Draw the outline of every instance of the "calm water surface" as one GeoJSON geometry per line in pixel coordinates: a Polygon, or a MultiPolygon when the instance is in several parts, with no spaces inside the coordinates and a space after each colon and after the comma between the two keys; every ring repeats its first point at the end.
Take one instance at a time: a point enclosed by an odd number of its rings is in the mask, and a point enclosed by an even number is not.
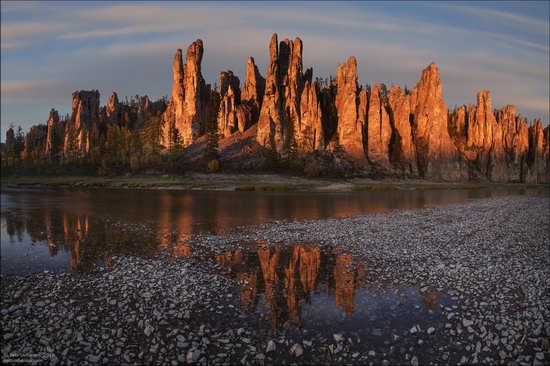
{"type": "Polygon", "coordinates": [[[180,245],[190,235],[198,233],[222,234],[235,227],[265,223],[270,221],[327,218],[382,212],[387,210],[426,207],[481,198],[517,194],[536,193],[538,189],[470,189],[407,191],[327,192],[259,192],[148,190],[113,189],[6,189],[1,191],[1,276],[26,274],[34,271],[66,269],[75,272],[109,265],[109,257],[128,254],[143,256],[153,255],[159,250],[169,250],[177,254],[185,254],[188,249],[168,244],[176,237],[180,245]],[[167,233],[173,233],[168,240],[167,233]]]}

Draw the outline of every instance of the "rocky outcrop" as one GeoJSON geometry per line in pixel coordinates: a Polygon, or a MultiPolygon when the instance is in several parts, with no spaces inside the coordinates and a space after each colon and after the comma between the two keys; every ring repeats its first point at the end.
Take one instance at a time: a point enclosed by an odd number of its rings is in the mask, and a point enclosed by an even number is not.
{"type": "Polygon", "coordinates": [[[257,120],[257,111],[254,109],[255,107],[248,103],[244,103],[236,106],[236,115],[238,131],[242,133],[250,128],[254,124],[254,120],[258,121],[257,120]]]}
{"type": "Polygon", "coordinates": [[[189,46],[187,50],[185,64],[182,64],[182,50],[178,49],[174,58],[173,65],[173,84],[171,98],[168,108],[163,117],[164,124],[163,133],[164,146],[168,147],[171,146],[176,130],[182,140],[183,146],[187,146],[193,142],[204,132],[205,126],[205,118],[207,111],[208,96],[209,92],[201,73],[201,64],[204,50],[202,40],[198,39],[189,46]]]}
{"type": "Polygon", "coordinates": [[[251,111],[251,117],[250,124],[255,124],[258,120],[264,94],[265,86],[265,80],[260,73],[255,63],[254,58],[250,57],[247,62],[246,75],[242,92],[242,103],[248,105],[251,111]]]}
{"type": "Polygon", "coordinates": [[[432,62],[422,73],[421,79],[416,84],[411,93],[410,99],[413,118],[413,136],[416,148],[419,173],[422,178],[433,180],[461,180],[467,178],[467,169],[452,141],[448,131],[447,118],[447,109],[442,97],[442,84],[436,64],[432,62]]]}
{"type": "Polygon", "coordinates": [[[134,129],[138,130],[145,127],[149,118],[158,114],[162,114],[166,109],[166,104],[163,99],[153,102],[146,96],[137,96],[132,98],[130,102],[119,102],[118,96],[116,92],[113,93],[109,100],[107,105],[100,108],[100,120],[102,126],[115,125],[123,126],[133,130],[134,129]]]}
{"type": "Polygon", "coordinates": [[[91,91],[78,91],[73,93],[72,100],[71,117],[66,129],[64,144],[64,154],[68,154],[85,155],[90,153],[90,132],[94,125],[99,125],[99,116],[100,94],[96,89],[91,91]]]}
{"type": "Polygon", "coordinates": [[[529,129],[529,139],[528,168],[527,176],[525,180],[530,183],[545,182],[549,180],[550,169],[549,168],[549,139],[548,132],[549,128],[547,127],[545,132],[542,127],[542,123],[540,119],[536,119],[533,125],[529,129]]]}
{"type": "Polygon", "coordinates": [[[47,133],[48,129],[47,125],[41,124],[32,126],[29,131],[25,136],[24,142],[23,159],[28,160],[36,161],[42,157],[46,145],[47,133]]]}
{"type": "Polygon", "coordinates": [[[295,143],[299,148],[302,144],[301,136],[302,132],[300,120],[300,100],[304,82],[303,78],[302,53],[303,48],[302,41],[297,37],[294,42],[290,40],[286,39],[280,43],[280,49],[279,60],[281,68],[280,79],[279,81],[283,91],[283,110],[284,130],[288,136],[286,140],[287,145],[295,143]]]}
{"type": "Polygon", "coordinates": [[[258,123],[257,140],[260,145],[280,151],[282,150],[283,142],[283,104],[281,92],[279,86],[279,54],[277,34],[274,34],[271,39],[269,48],[270,54],[270,59],[266,77],[264,96],[259,117],[258,123]]]}
{"type": "Polygon", "coordinates": [[[502,109],[496,111],[497,127],[493,144],[494,148],[493,159],[498,169],[494,169],[500,174],[490,174],[490,179],[496,181],[523,182],[527,171],[526,162],[529,145],[528,127],[527,123],[522,116],[516,116],[516,108],[512,105],[507,105],[502,109]]]}
{"type": "Polygon", "coordinates": [[[100,118],[102,124],[114,124],[118,125],[121,124],[122,110],[121,105],[119,102],[118,96],[116,92],[113,92],[108,102],[107,106],[102,107],[100,110],[100,118]]]}
{"type": "Polygon", "coordinates": [[[218,132],[225,137],[229,136],[239,129],[239,126],[237,112],[237,107],[241,101],[240,82],[238,77],[234,76],[232,71],[225,71],[220,73],[219,79],[220,91],[220,106],[217,119],[218,132]]]}
{"type": "Polygon", "coordinates": [[[393,148],[391,152],[391,160],[395,168],[408,175],[415,176],[418,174],[416,156],[416,150],[412,138],[412,133],[410,121],[410,96],[397,86],[393,86],[390,90],[388,99],[390,114],[390,119],[393,129],[393,136],[391,144],[393,148]]]}
{"type": "Polygon", "coordinates": [[[337,129],[339,144],[350,157],[359,161],[366,161],[363,145],[363,135],[365,118],[358,113],[358,109],[362,113],[366,110],[366,106],[360,106],[358,98],[357,99],[359,89],[357,81],[357,63],[355,57],[350,57],[346,63],[342,65],[338,64],[337,79],[337,92],[335,104],[337,109],[338,123],[337,129]]]}
{"type": "Polygon", "coordinates": [[[164,100],[151,101],[147,95],[139,97],[133,112],[135,116],[132,122],[132,128],[137,129],[141,129],[145,127],[149,118],[153,116],[159,115],[165,112],[166,108],[166,104],[164,100]]]}
{"type": "Polygon", "coordinates": [[[56,141],[59,137],[58,133],[60,122],[58,111],[52,108],[50,111],[49,117],[47,123],[47,134],[45,146],[45,156],[48,158],[52,157],[53,153],[56,148],[56,145],[60,145],[60,141],[56,141]]]}
{"type": "Polygon", "coordinates": [[[303,74],[302,57],[303,44],[299,37],[293,41],[286,39],[277,46],[277,35],[273,34],[270,45],[270,61],[266,77],[264,97],[259,115],[257,141],[263,146],[275,149],[277,152],[285,154],[294,146],[303,152],[310,152],[324,147],[324,135],[322,125],[322,113],[318,95],[318,90],[312,82],[312,69],[309,69],[303,74]]]}
{"type": "MultiPolygon", "coordinates": [[[[496,119],[492,111],[491,96],[490,91],[483,90],[477,93],[477,107],[475,113],[475,118],[469,121],[467,139],[468,147],[473,147],[483,152],[488,152],[493,142],[493,130],[496,124],[496,119]]],[[[483,156],[481,160],[485,160],[483,156]]]]}
{"type": "Polygon", "coordinates": [[[385,86],[375,83],[371,91],[369,100],[367,126],[367,154],[369,162],[379,169],[386,170],[390,170],[389,150],[392,133],[392,129],[390,123],[390,119],[386,109],[387,100],[385,101],[387,93],[385,86]]]}
{"type": "MultiPolygon", "coordinates": [[[[213,93],[202,77],[201,66],[204,49],[200,39],[188,46],[184,61],[182,49],[178,50],[173,60],[173,83],[169,104],[163,99],[152,103],[146,95],[121,102],[114,92],[105,107],[99,108],[99,91],[74,92],[71,116],[60,123],[58,114],[52,110],[43,142],[40,136],[41,129],[35,128],[27,141],[26,156],[35,156],[40,159],[63,155],[72,158],[89,158],[93,165],[99,162],[102,149],[89,145],[105,143],[110,126],[115,125],[126,135],[145,137],[148,148],[156,154],[162,146],[170,148],[175,141],[184,146],[194,145],[187,150],[188,162],[178,168],[196,167],[195,162],[202,161],[207,121],[209,131],[216,126],[224,138],[219,141],[220,162],[231,169],[255,169],[268,167],[276,156],[265,148],[272,149],[279,158],[298,157],[289,165],[315,175],[390,175],[452,181],[465,180],[505,182],[549,182],[548,128],[543,130],[544,123],[536,119],[531,127],[526,119],[517,115],[513,105],[493,110],[490,91],[482,90],[477,95],[477,103],[461,106],[449,112],[442,97],[442,83],[435,62],[428,66],[411,92],[394,85],[388,93],[384,85],[362,86],[358,84],[357,61],[353,56],[337,68],[337,78],[313,78],[312,68],[304,70],[302,59],[303,44],[300,39],[279,41],[275,33],[269,44],[270,59],[265,80],[260,74],[253,58],[249,57],[242,91],[238,78],[230,70],[220,73],[220,90],[213,93]],[[55,143],[55,131],[59,131],[59,144],[55,143]],[[55,144],[57,148],[64,154],[53,153],[55,144]],[[189,159],[200,154],[200,159],[189,159]],[[30,152],[38,147],[39,153],[30,152]]],[[[140,156],[139,145],[133,144],[131,155],[140,156]]],[[[120,161],[127,161],[129,156],[122,156],[120,161]]]]}
{"type": "Polygon", "coordinates": [[[325,148],[324,135],[322,123],[322,115],[321,106],[317,96],[318,94],[315,86],[309,79],[304,83],[302,94],[300,98],[300,109],[299,123],[296,132],[296,138],[299,142],[299,148],[301,152],[306,153],[316,150],[321,150],[325,148]]]}

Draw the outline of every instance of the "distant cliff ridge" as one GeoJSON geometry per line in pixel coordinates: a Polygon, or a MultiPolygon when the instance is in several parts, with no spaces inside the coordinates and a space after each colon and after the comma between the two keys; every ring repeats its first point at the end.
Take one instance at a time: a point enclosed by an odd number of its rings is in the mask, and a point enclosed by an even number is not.
{"type": "MultiPolygon", "coordinates": [[[[211,141],[210,135],[217,132],[221,165],[240,170],[267,168],[260,163],[267,155],[284,158],[296,153],[309,161],[324,161],[334,165],[347,160],[357,171],[367,174],[452,181],[463,180],[488,180],[496,182],[549,182],[550,168],[550,126],[543,129],[540,119],[535,119],[531,125],[510,105],[493,110],[490,91],[478,91],[476,105],[461,106],[449,111],[442,97],[442,85],[437,65],[433,63],[423,70],[417,83],[410,91],[396,86],[389,89],[383,84],[360,86],[357,81],[357,62],[353,56],[337,67],[335,79],[313,79],[313,68],[304,69],[302,62],[303,43],[300,39],[279,41],[275,33],[269,43],[270,58],[265,77],[261,75],[252,57],[247,60],[246,77],[243,83],[229,70],[220,73],[218,87],[214,88],[203,79],[201,67],[204,49],[200,39],[188,46],[184,60],[182,49],[177,50],[173,63],[173,84],[170,99],[153,102],[146,97],[138,97],[130,102],[120,102],[115,92],[105,107],[99,107],[99,91],[73,92],[71,116],[63,119],[52,109],[46,126],[32,128],[26,136],[23,158],[32,157],[49,161],[71,157],[104,161],[104,154],[120,154],[121,160],[142,159],[153,151],[169,151],[175,148],[187,148],[187,160],[199,159],[200,153],[211,141]],[[108,134],[124,135],[117,139],[108,134]],[[257,161],[251,162],[251,156],[258,156],[257,161]]],[[[7,135],[5,157],[14,149],[9,145],[14,133],[10,130],[7,135]]]]}

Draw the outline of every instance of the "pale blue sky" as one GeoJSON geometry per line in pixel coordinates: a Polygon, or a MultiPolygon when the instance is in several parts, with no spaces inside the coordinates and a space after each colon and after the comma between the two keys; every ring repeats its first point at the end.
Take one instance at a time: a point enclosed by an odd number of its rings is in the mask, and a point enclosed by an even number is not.
{"type": "Polygon", "coordinates": [[[185,48],[198,37],[204,41],[203,74],[207,82],[216,83],[220,71],[231,69],[243,80],[247,58],[253,55],[264,77],[268,58],[268,43],[272,33],[278,33],[279,39],[300,37],[304,44],[304,67],[313,66],[315,76],[326,77],[336,73],[337,65],[352,55],[357,57],[360,82],[395,84],[413,86],[426,66],[433,61],[437,62],[442,77],[444,98],[449,107],[475,102],[477,90],[490,89],[493,96],[493,108],[515,103],[517,110],[531,120],[538,116],[548,125],[549,112],[549,2],[263,2],[19,2],[1,2],[1,126],[2,141],[9,123],[21,124],[26,131],[30,125],[46,122],[51,106],[63,113],[70,112],[71,94],[74,90],[99,89],[103,105],[114,90],[122,97],[145,93],[152,99],[170,94],[172,58],[177,48],[185,48]]]}

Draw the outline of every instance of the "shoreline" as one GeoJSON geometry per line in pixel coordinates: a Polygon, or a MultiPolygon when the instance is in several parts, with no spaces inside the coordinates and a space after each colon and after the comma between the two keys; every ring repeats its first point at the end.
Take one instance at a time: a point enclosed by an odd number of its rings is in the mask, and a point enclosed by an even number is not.
{"type": "MultiPolygon", "coordinates": [[[[319,363],[324,364],[345,363],[366,364],[484,363],[489,364],[514,362],[538,365],[548,362],[549,295],[550,285],[549,226],[549,198],[534,196],[512,196],[485,199],[424,209],[402,210],[346,218],[270,223],[244,228],[232,236],[196,235],[189,242],[197,256],[142,259],[127,257],[116,258],[110,270],[92,275],[75,275],[44,272],[20,278],[3,289],[2,321],[5,347],[2,354],[24,350],[34,353],[46,352],[55,355],[49,361],[161,363],[177,360],[181,363],[319,363]],[[390,342],[374,346],[379,331],[359,336],[352,330],[316,330],[314,322],[296,328],[283,326],[272,331],[262,314],[244,311],[237,299],[245,287],[239,277],[222,271],[220,263],[200,257],[207,249],[215,253],[236,253],[247,250],[251,242],[259,242],[264,256],[273,261],[279,248],[294,248],[307,239],[314,248],[329,248],[350,260],[338,270],[351,274],[365,268],[365,284],[385,297],[411,290],[421,294],[442,293],[449,299],[436,307],[432,324],[399,323],[380,330],[390,342]]],[[[410,314],[420,311],[411,306],[410,314]]]]}
{"type": "Polygon", "coordinates": [[[364,191],[419,190],[437,189],[524,188],[550,188],[550,184],[513,183],[475,182],[436,182],[414,179],[386,179],[378,180],[367,178],[350,178],[346,179],[326,178],[310,178],[298,176],[275,174],[207,174],[194,173],[183,175],[131,175],[117,176],[75,175],[59,176],[37,175],[20,176],[8,175],[2,178],[1,189],[29,187],[98,188],[149,189],[226,191],[305,191],[328,192],[364,191]]]}

